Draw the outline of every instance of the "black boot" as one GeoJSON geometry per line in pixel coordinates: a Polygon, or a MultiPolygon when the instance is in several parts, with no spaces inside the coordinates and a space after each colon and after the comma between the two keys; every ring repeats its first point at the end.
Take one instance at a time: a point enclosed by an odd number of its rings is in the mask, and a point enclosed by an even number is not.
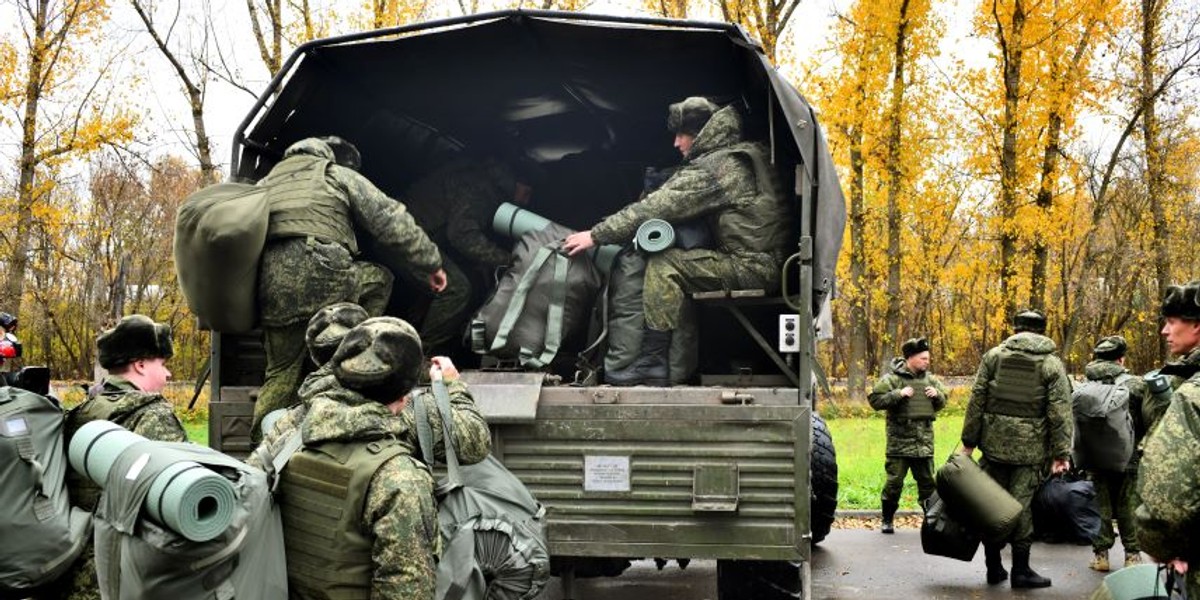
{"type": "Polygon", "coordinates": [[[984,544],[985,554],[985,562],[987,569],[987,573],[986,577],[988,585],[994,585],[1002,582],[1008,578],[1009,574],[1005,569],[1002,562],[1002,558],[1000,552],[1003,545],[984,544]]]}
{"type": "Polygon", "coordinates": [[[644,385],[666,387],[670,386],[669,369],[669,354],[672,335],[672,331],[657,331],[646,328],[643,333],[642,351],[637,360],[625,368],[605,373],[605,382],[617,386],[644,385]]]}
{"type": "Polygon", "coordinates": [[[898,500],[889,501],[885,500],[882,503],[882,521],[881,532],[885,534],[894,534],[894,525],[893,527],[894,516],[898,508],[898,500]]]}
{"type": "Polygon", "coordinates": [[[1015,548],[1013,550],[1013,567],[1011,579],[1011,587],[1015,589],[1030,588],[1042,588],[1051,586],[1051,579],[1040,576],[1029,567],[1030,549],[1019,550],[1015,548]]]}

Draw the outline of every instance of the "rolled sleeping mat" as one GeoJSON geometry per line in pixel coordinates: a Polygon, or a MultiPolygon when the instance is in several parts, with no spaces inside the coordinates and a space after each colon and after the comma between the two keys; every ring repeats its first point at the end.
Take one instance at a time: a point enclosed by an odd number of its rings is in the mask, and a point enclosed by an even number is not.
{"type": "MultiPolygon", "coordinates": [[[[143,504],[149,515],[155,522],[192,541],[201,542],[211,540],[225,531],[233,521],[237,500],[233,485],[229,480],[196,462],[181,458],[168,466],[154,478],[143,504]]],[[[80,428],[72,438],[68,451],[69,460],[73,468],[103,488],[107,486],[109,472],[119,457],[134,446],[143,443],[156,444],[111,422],[102,420],[91,422],[80,428]]],[[[171,449],[164,444],[160,452],[171,453],[171,449]]],[[[136,477],[128,480],[132,484],[136,481],[136,477]]]]}
{"type": "Polygon", "coordinates": [[[978,532],[985,542],[998,542],[1006,538],[1016,525],[1022,510],[1021,504],[1005,489],[983,471],[973,459],[955,451],[948,461],[936,473],[936,484],[938,494],[954,514],[969,528],[978,532]]]}
{"type": "MultiPolygon", "coordinates": [[[[500,205],[493,217],[493,229],[497,234],[517,240],[532,231],[538,231],[544,229],[553,222],[537,214],[511,203],[505,202],[500,205]]],[[[607,276],[617,255],[620,251],[620,247],[615,245],[602,245],[589,250],[589,255],[598,269],[607,276]]]]}
{"type": "Polygon", "coordinates": [[[647,253],[657,253],[675,246],[675,230],[669,222],[661,219],[648,219],[639,226],[635,234],[634,243],[636,248],[647,253]]]}

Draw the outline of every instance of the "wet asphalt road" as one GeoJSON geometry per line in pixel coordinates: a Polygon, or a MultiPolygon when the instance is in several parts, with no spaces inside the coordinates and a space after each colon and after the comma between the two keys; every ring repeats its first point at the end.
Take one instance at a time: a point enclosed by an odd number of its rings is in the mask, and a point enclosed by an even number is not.
{"type": "MultiPolygon", "coordinates": [[[[1034,544],[1031,564],[1040,574],[1053,580],[1053,587],[1039,590],[1012,590],[1007,583],[989,587],[984,581],[984,561],[982,548],[971,563],[926,555],[921,550],[918,529],[899,529],[895,535],[887,536],[872,530],[835,530],[814,552],[812,598],[833,600],[884,599],[941,600],[1012,598],[1036,598],[1040,600],[1085,600],[1100,583],[1104,575],[1087,569],[1092,550],[1086,546],[1034,544]]],[[[673,562],[660,573],[652,560],[637,561],[619,578],[577,579],[575,600],[716,600],[715,561],[693,561],[686,570],[680,570],[673,562]]],[[[554,577],[539,600],[559,600],[564,598],[559,580],[554,577]]],[[[1119,542],[1109,557],[1118,565],[1124,555],[1119,542]]],[[[1004,552],[1005,565],[1011,568],[1011,558],[1007,548],[1004,552]]]]}

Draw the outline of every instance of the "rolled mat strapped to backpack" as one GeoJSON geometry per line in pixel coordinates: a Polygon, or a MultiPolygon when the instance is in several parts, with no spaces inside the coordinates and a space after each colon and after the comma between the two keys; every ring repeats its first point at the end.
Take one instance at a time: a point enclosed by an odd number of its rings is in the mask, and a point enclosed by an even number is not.
{"type": "Polygon", "coordinates": [[[951,515],[946,505],[935,491],[927,502],[927,507],[920,533],[922,549],[925,554],[941,556],[969,562],[974,558],[981,541],[979,535],[966,527],[951,515]]]}
{"type": "Polygon", "coordinates": [[[1014,528],[1022,511],[1022,506],[1011,494],[982,470],[971,457],[955,452],[937,472],[936,477],[937,492],[953,513],[968,528],[978,532],[984,542],[999,542],[1004,540],[1014,528]]]}
{"type": "Polygon", "coordinates": [[[190,309],[203,326],[219,332],[236,333],[250,331],[255,327],[257,319],[257,286],[258,268],[268,229],[269,211],[265,188],[249,184],[226,182],[206,187],[189,195],[177,211],[173,252],[178,281],[190,309]]]}
{"type": "Polygon", "coordinates": [[[648,219],[639,226],[634,237],[634,248],[647,253],[656,253],[675,246],[675,231],[669,222],[661,219],[648,219]]]}
{"type": "MultiPolygon", "coordinates": [[[[574,232],[537,214],[510,203],[506,202],[499,206],[493,217],[493,229],[497,234],[518,240],[532,232],[539,231],[553,226],[563,232],[563,238],[574,232]]],[[[615,245],[604,245],[590,249],[587,253],[601,273],[608,274],[615,257],[622,247],[615,245]]]]}
{"type": "Polygon", "coordinates": [[[26,597],[22,592],[52,581],[68,569],[85,547],[91,536],[91,514],[70,505],[65,481],[67,460],[63,447],[64,412],[56,399],[13,387],[1,387],[0,393],[0,510],[4,512],[0,520],[0,597],[26,597]]]}

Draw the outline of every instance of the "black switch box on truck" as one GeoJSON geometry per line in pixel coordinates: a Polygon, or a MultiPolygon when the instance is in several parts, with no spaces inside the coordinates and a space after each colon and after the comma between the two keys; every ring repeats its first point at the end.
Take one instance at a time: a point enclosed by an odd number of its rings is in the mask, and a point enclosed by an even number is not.
{"type": "MultiPolygon", "coordinates": [[[[535,192],[535,211],[575,230],[586,228],[638,198],[646,168],[679,164],[666,123],[667,105],[697,94],[740,108],[748,138],[765,143],[794,208],[796,236],[780,293],[740,290],[698,296],[701,386],[664,388],[561,385],[539,373],[471,371],[464,373],[493,428],[494,452],[547,507],[549,544],[565,586],[577,575],[619,573],[628,557],[717,559],[720,598],[807,598],[810,548],[829,532],[836,500],[836,470],[831,439],[813,408],[814,311],[829,299],[845,220],[844,198],[813,108],[769,63],[758,45],[740,28],[729,24],[535,11],[503,11],[319,40],[299,46],[265,91],[235,135],[231,168],[235,179],[255,182],[267,173],[291,143],[309,136],[340,135],[361,149],[363,174],[395,198],[413,181],[466,152],[520,154],[538,161],[546,175],[535,192]],[[775,339],[800,351],[782,355],[770,342],[775,339]]],[[[249,452],[251,406],[263,376],[264,356],[259,335],[213,334],[211,436],[213,446],[236,455],[249,452]]]]}

